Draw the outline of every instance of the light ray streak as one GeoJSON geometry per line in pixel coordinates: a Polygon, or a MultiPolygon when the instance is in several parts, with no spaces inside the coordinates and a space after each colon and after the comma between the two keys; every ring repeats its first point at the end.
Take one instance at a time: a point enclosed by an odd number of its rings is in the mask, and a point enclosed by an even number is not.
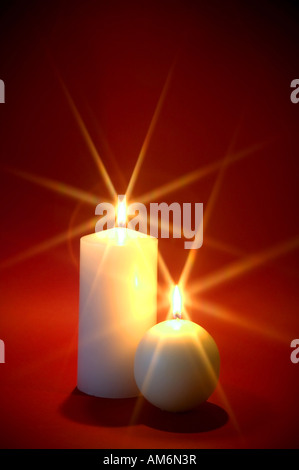
{"type": "MultiPolygon", "coordinates": [[[[168,183],[146,193],[138,197],[138,202],[145,204],[153,200],[159,200],[163,196],[167,195],[211,174],[218,170],[223,164],[223,159],[214,162],[184,175],[168,183]]],[[[229,156],[224,166],[228,166],[250,155],[264,147],[267,144],[263,143],[259,143],[254,145],[229,156]]]]}
{"type": "MultiPolygon", "coordinates": [[[[161,340],[159,340],[156,345],[153,355],[143,382],[142,387],[141,393],[145,391],[149,385],[156,365],[161,351],[162,343],[161,345],[161,340]]],[[[143,402],[142,396],[140,397],[139,397],[132,413],[130,424],[134,424],[137,420],[141,410],[143,402]]]]}
{"type": "MultiPolygon", "coordinates": [[[[203,215],[204,219],[204,223],[205,231],[206,233],[211,217],[212,213],[216,203],[224,177],[227,164],[230,154],[231,154],[232,144],[231,144],[225,157],[222,162],[222,165],[220,166],[218,174],[207,203],[207,205],[203,215]]],[[[190,249],[185,263],[181,275],[179,283],[185,286],[187,282],[195,262],[196,256],[198,253],[198,249],[190,249]]],[[[203,225],[203,219],[200,224],[203,225]]],[[[202,230],[201,226],[198,230],[202,230]]]]}
{"type": "Polygon", "coordinates": [[[238,434],[241,434],[241,430],[235,413],[234,412],[229,400],[225,392],[223,387],[219,380],[217,387],[220,398],[223,404],[224,408],[227,412],[234,427],[238,434]]]}
{"type": "Polygon", "coordinates": [[[94,144],[89,133],[79,112],[70,94],[61,77],[59,77],[60,82],[68,102],[82,135],[93,159],[102,177],[109,192],[113,199],[115,199],[117,195],[116,191],[111,180],[107,171],[94,144]]]}
{"type": "Polygon", "coordinates": [[[230,280],[246,273],[265,264],[267,262],[271,261],[296,249],[299,247],[299,236],[296,237],[257,253],[244,258],[233,263],[218,271],[200,279],[195,282],[189,287],[188,292],[192,295],[196,293],[204,292],[230,280]]]}
{"type": "Polygon", "coordinates": [[[88,220],[77,226],[71,230],[68,230],[48,239],[43,242],[28,249],[0,263],[0,269],[7,268],[38,255],[55,247],[63,243],[69,239],[80,235],[94,227],[96,219],[97,218],[93,218],[88,220]]]}
{"type": "Polygon", "coordinates": [[[96,195],[90,193],[59,181],[54,180],[16,169],[12,169],[8,168],[7,171],[19,177],[43,187],[51,190],[55,192],[79,201],[87,203],[94,206],[98,203],[99,199],[96,195]]]}
{"type": "MultiPolygon", "coordinates": [[[[165,220],[161,217],[157,217],[157,219],[152,220],[149,216],[148,218],[147,223],[148,231],[151,233],[155,233],[154,229],[155,229],[159,232],[165,231],[172,235],[176,233],[181,235],[182,230],[181,229],[181,224],[178,224],[171,220],[165,218],[165,220]]],[[[177,237],[181,239],[181,236],[177,237]]]]}
{"type": "Polygon", "coordinates": [[[160,251],[158,253],[158,264],[160,271],[161,272],[163,276],[165,281],[167,282],[169,286],[173,285],[174,283],[171,276],[168,268],[160,251]]]}
{"type": "Polygon", "coordinates": [[[276,330],[268,324],[260,325],[253,321],[249,318],[245,318],[241,313],[234,312],[226,308],[205,299],[201,298],[199,303],[193,299],[190,303],[190,307],[199,311],[204,314],[212,315],[221,321],[227,322],[233,325],[250,331],[258,334],[262,336],[267,337],[271,340],[276,340],[280,342],[288,341],[289,336],[284,338],[280,331],[276,330]]]}
{"type": "MultiPolygon", "coordinates": [[[[210,374],[216,383],[218,382],[217,387],[220,398],[225,408],[229,415],[233,425],[240,434],[240,429],[235,415],[228,399],[225,393],[223,388],[217,378],[214,370],[204,348],[200,344],[201,352],[203,359],[210,374]]],[[[160,357],[162,351],[163,345],[163,341],[159,340],[156,345],[152,358],[142,385],[142,390],[146,391],[152,381],[152,377],[160,357]]],[[[131,418],[130,424],[134,424],[136,422],[141,411],[144,400],[141,395],[137,400],[131,418]]]]}
{"type": "Polygon", "coordinates": [[[205,242],[204,240],[205,245],[211,248],[233,256],[239,257],[243,257],[247,254],[244,251],[229,244],[223,243],[225,242],[220,241],[208,236],[205,236],[205,242]]]}
{"type": "MultiPolygon", "coordinates": [[[[161,273],[164,279],[170,288],[170,286],[174,285],[174,282],[170,274],[170,272],[162,255],[160,250],[158,250],[158,266],[161,273]]],[[[158,226],[160,229],[163,225],[160,219],[158,219],[158,226]]],[[[148,227],[150,227],[150,222],[148,219],[147,222],[148,227]]]]}
{"type": "Polygon", "coordinates": [[[185,286],[188,278],[195,262],[197,251],[196,249],[190,249],[189,253],[188,253],[186,261],[183,267],[179,282],[183,287],[185,286]]]}
{"type": "Polygon", "coordinates": [[[213,382],[217,384],[220,397],[231,419],[232,423],[236,430],[240,433],[240,428],[234,412],[225,393],[223,388],[218,380],[218,378],[214,370],[210,360],[201,342],[199,342],[199,347],[201,351],[201,355],[203,359],[207,369],[208,369],[210,377],[212,377],[213,382]]]}
{"type": "MultiPolygon", "coordinates": [[[[97,117],[94,113],[93,109],[89,105],[88,107],[89,113],[95,123],[97,133],[102,150],[108,161],[112,163],[115,171],[117,173],[118,179],[121,183],[123,188],[127,187],[126,186],[126,182],[124,174],[121,170],[117,162],[117,160],[111,147],[105,134],[104,130],[99,122],[97,117]]],[[[100,155],[102,153],[100,149],[99,151],[100,155]]]]}
{"type": "Polygon", "coordinates": [[[141,149],[136,163],[131,176],[126,192],[128,199],[132,193],[134,187],[142,164],[146,154],[154,131],[167,93],[169,87],[173,72],[175,63],[174,63],[171,68],[169,72],[164,85],[156,107],[141,149]]]}

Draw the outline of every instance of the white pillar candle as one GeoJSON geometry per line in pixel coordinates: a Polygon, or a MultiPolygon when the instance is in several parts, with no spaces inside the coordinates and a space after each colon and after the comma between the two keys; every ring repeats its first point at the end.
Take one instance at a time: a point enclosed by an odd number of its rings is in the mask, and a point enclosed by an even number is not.
{"type": "MultiPolygon", "coordinates": [[[[216,343],[208,332],[197,324],[188,320],[181,320],[178,309],[174,307],[174,314],[176,318],[156,324],[144,335],[137,348],[135,359],[135,377],[137,385],[146,399],[154,405],[166,411],[179,412],[190,410],[208,399],[218,383],[220,362],[219,352],[216,343]]],[[[177,297],[177,289],[173,297],[177,297]]]]}
{"type": "Polygon", "coordinates": [[[80,289],[77,386],[79,390],[88,394],[101,397],[118,398],[137,396],[139,392],[134,377],[134,358],[137,346],[146,331],[156,323],[157,271],[157,239],[142,233],[122,227],[117,227],[82,237],[80,241],[80,289]]]}

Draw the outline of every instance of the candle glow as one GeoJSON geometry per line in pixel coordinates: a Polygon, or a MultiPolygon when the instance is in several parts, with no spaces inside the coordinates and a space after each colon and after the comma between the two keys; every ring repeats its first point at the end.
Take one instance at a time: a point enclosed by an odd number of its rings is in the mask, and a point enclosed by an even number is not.
{"type": "Polygon", "coordinates": [[[125,195],[121,195],[119,196],[118,197],[117,216],[117,223],[118,227],[125,227],[126,225],[127,212],[126,207],[126,197],[125,195]]]}
{"type": "Polygon", "coordinates": [[[116,210],[118,226],[82,237],[80,241],[80,294],[79,317],[78,360],[77,386],[79,390],[91,395],[109,398],[123,398],[137,396],[139,392],[134,379],[134,356],[138,343],[147,330],[155,324],[156,320],[157,272],[157,238],[126,228],[126,196],[119,196],[116,210]]]}
{"type": "Polygon", "coordinates": [[[213,392],[217,384],[219,376],[220,360],[218,348],[212,337],[204,328],[189,320],[181,319],[181,315],[183,308],[182,294],[177,284],[172,290],[172,304],[173,318],[157,324],[147,331],[138,346],[135,357],[134,372],[136,382],[139,389],[146,399],[153,404],[163,410],[174,412],[186,411],[196,407],[208,399],[213,392]]]}
{"type": "Polygon", "coordinates": [[[116,213],[117,211],[117,224],[119,228],[117,232],[118,239],[118,243],[119,245],[123,245],[125,240],[126,232],[125,228],[126,226],[127,212],[126,201],[126,197],[125,195],[122,195],[118,196],[118,203],[116,213]]]}
{"type": "Polygon", "coordinates": [[[173,317],[181,319],[182,315],[182,303],[183,305],[182,299],[182,295],[178,285],[176,285],[173,290],[172,297],[172,305],[173,317]]]}

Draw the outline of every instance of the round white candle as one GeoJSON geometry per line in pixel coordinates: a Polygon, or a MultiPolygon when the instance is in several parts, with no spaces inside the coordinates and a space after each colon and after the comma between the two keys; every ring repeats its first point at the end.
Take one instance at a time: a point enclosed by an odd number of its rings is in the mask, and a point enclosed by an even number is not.
{"type": "Polygon", "coordinates": [[[82,237],[80,241],[80,290],[77,387],[81,391],[91,395],[102,397],[119,398],[135,396],[139,394],[134,377],[134,358],[137,346],[145,332],[156,323],[157,271],[157,239],[136,231],[121,227],[117,227],[82,237]]]}
{"type": "MultiPolygon", "coordinates": [[[[190,410],[208,399],[216,387],[219,378],[220,360],[218,348],[213,338],[204,328],[193,322],[176,318],[159,323],[152,327],[144,336],[140,342],[136,352],[134,370],[136,382],[141,392],[148,401],[161,409],[174,412],[180,412],[190,410]]],[[[174,315],[178,316],[178,309],[174,307],[174,315]]],[[[177,297],[177,290],[173,296],[177,297]]]]}

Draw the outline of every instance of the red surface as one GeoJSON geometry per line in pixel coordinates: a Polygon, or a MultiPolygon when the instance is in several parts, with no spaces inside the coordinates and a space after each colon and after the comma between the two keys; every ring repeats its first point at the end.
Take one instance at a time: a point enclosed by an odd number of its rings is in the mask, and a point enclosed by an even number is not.
{"type": "MultiPolygon", "coordinates": [[[[58,78],[62,77],[74,100],[119,194],[125,191],[170,67],[176,59],[170,86],[133,193],[134,201],[143,194],[180,176],[223,158],[228,150],[236,152],[262,142],[263,147],[225,169],[224,173],[215,172],[154,202],[203,202],[205,211],[213,196],[213,210],[204,214],[204,244],[197,254],[186,288],[233,263],[287,242],[298,238],[298,140],[299,106],[290,102],[290,81],[297,77],[298,13],[292,3],[242,6],[236,2],[201,6],[193,2],[134,3],[89,1],[44,5],[10,3],[0,18],[0,77],[6,84],[6,103],[0,105],[1,204],[0,337],[5,342],[6,364],[0,364],[0,448],[287,448],[299,446],[298,418],[299,365],[290,362],[290,340],[299,337],[298,248],[289,249],[234,278],[229,278],[210,289],[192,296],[189,311],[192,319],[207,329],[217,341],[221,357],[220,385],[207,404],[190,413],[175,415],[162,412],[141,400],[112,400],[96,399],[76,392],[76,359],[77,349],[79,236],[40,250],[39,245],[93,217],[95,207],[64,196],[16,176],[9,169],[21,170],[68,184],[98,194],[99,202],[108,200],[108,193],[71,112],[58,78]],[[216,240],[233,248],[234,254],[222,251],[210,243],[216,240]]],[[[178,281],[188,253],[183,247],[183,240],[159,240],[159,248],[174,279],[178,281]]],[[[159,303],[159,321],[165,314],[159,303]]],[[[163,276],[159,271],[159,283],[163,287],[163,276]]]]}

